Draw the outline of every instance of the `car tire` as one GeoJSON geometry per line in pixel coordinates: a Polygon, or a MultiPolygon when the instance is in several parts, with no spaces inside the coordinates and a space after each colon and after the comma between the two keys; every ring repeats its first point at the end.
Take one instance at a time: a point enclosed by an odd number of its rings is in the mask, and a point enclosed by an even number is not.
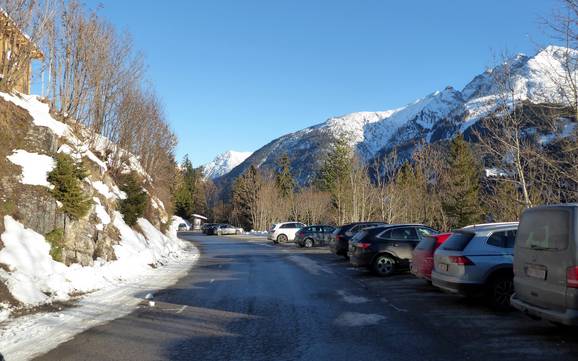
{"type": "Polygon", "coordinates": [[[501,275],[494,278],[493,279],[490,284],[490,292],[489,292],[491,307],[499,311],[506,311],[511,310],[510,299],[514,291],[513,280],[512,276],[501,275]]]}
{"type": "Polygon", "coordinates": [[[276,243],[286,243],[288,241],[288,237],[284,234],[282,234],[278,236],[276,240],[276,243]]]}
{"type": "Polygon", "coordinates": [[[308,238],[304,240],[304,247],[307,248],[312,248],[314,243],[313,240],[314,239],[308,238]]]}
{"type": "Polygon", "coordinates": [[[382,254],[377,256],[373,262],[372,267],[373,272],[377,275],[383,277],[390,276],[395,272],[396,266],[396,260],[391,256],[386,254],[382,254]]]}

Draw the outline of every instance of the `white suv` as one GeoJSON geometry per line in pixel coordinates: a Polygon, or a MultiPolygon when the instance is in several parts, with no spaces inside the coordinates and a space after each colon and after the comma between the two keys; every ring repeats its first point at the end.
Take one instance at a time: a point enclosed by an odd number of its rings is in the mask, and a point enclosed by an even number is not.
{"type": "Polygon", "coordinates": [[[290,241],[294,241],[296,233],[302,228],[307,226],[305,224],[298,222],[285,222],[283,223],[273,224],[268,232],[268,239],[272,240],[276,243],[282,243],[290,241]]]}

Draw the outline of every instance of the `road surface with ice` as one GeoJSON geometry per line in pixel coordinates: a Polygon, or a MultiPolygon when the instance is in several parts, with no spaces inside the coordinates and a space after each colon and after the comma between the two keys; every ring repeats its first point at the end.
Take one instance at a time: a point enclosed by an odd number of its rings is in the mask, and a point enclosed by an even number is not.
{"type": "Polygon", "coordinates": [[[84,332],[38,360],[345,360],[511,360],[575,359],[578,351],[578,337],[575,332],[529,320],[515,312],[505,314],[495,313],[480,304],[441,293],[409,275],[400,275],[387,279],[379,279],[349,267],[346,262],[321,249],[303,250],[292,245],[274,246],[263,239],[207,237],[182,233],[183,238],[195,241],[201,252],[201,259],[189,274],[172,287],[156,294],[154,308],[144,304],[130,315],[84,332]]]}

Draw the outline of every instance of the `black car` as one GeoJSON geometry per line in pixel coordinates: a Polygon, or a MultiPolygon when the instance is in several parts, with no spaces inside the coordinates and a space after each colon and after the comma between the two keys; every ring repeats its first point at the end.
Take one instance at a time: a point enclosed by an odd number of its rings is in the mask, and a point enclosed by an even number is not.
{"type": "Polygon", "coordinates": [[[343,256],[348,257],[349,240],[359,231],[365,228],[374,226],[385,225],[385,222],[357,222],[343,225],[335,229],[330,240],[330,249],[334,254],[343,256]]]}
{"type": "Polygon", "coordinates": [[[328,244],[333,232],[335,229],[335,227],[327,225],[315,225],[302,228],[296,233],[295,238],[295,242],[298,246],[303,247],[310,248],[316,246],[324,246],[328,244]]]}
{"type": "Polygon", "coordinates": [[[213,223],[204,223],[201,227],[202,232],[205,234],[207,234],[209,228],[211,228],[219,224],[213,223]]]}
{"type": "Polygon", "coordinates": [[[418,224],[399,224],[395,225],[389,225],[367,228],[357,234],[351,239],[349,247],[350,262],[353,266],[360,267],[366,267],[372,270],[376,274],[382,276],[388,276],[399,270],[409,270],[412,257],[412,253],[417,244],[424,238],[439,233],[438,231],[424,225],[418,224]]]}

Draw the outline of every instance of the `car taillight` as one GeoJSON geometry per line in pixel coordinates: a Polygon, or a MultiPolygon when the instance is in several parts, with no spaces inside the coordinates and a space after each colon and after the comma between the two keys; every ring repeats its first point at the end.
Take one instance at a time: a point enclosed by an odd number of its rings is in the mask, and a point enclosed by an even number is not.
{"type": "Polygon", "coordinates": [[[339,235],[339,234],[335,236],[336,240],[338,240],[344,238],[344,236],[343,235],[339,235]]]}
{"type": "Polygon", "coordinates": [[[474,265],[474,263],[468,258],[464,256],[449,256],[449,261],[454,264],[461,265],[465,265],[463,266],[470,265],[474,265]]]}
{"type": "Polygon", "coordinates": [[[355,246],[359,248],[366,249],[370,247],[372,245],[369,243],[355,243],[355,246]]]}
{"type": "Polygon", "coordinates": [[[578,267],[576,266],[572,266],[574,267],[569,267],[567,270],[567,287],[572,288],[578,288],[578,267]]]}
{"type": "Polygon", "coordinates": [[[298,232],[295,234],[299,237],[302,237],[303,235],[303,233],[302,232],[298,232]]]}

